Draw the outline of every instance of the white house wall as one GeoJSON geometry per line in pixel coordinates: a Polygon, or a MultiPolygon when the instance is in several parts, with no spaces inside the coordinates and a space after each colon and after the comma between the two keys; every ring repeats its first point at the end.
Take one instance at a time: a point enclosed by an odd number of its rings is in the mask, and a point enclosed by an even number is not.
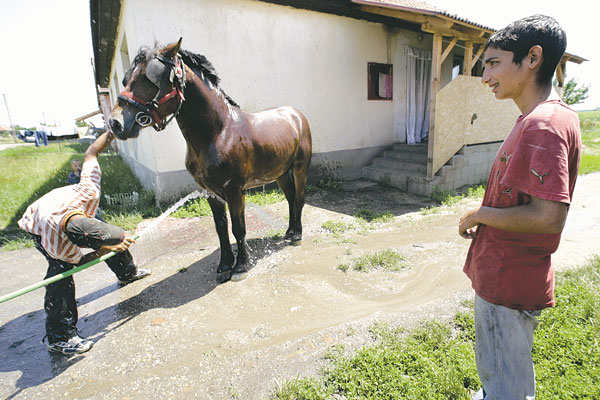
{"type": "MultiPolygon", "coordinates": [[[[431,49],[431,39],[428,35],[422,40],[416,32],[387,28],[380,24],[250,0],[124,0],[116,48],[120,49],[125,35],[130,59],[134,58],[140,46],[166,45],[183,37],[182,48],[205,55],[212,63],[221,79],[221,88],[248,112],[283,105],[295,106],[307,116],[313,135],[313,170],[320,169],[342,178],[356,178],[360,176],[360,168],[371,160],[383,147],[405,139],[404,124],[405,114],[405,45],[431,49]],[[394,101],[367,101],[367,62],[393,63],[394,79],[394,101]]],[[[146,185],[155,189],[158,198],[162,200],[178,195],[177,187],[189,189],[191,180],[184,171],[185,142],[176,125],[172,122],[165,131],[157,133],[151,128],[144,129],[138,139],[119,144],[120,151],[146,185]]],[[[113,102],[124,73],[121,55],[118,49],[113,60],[111,81],[113,102]]]]}

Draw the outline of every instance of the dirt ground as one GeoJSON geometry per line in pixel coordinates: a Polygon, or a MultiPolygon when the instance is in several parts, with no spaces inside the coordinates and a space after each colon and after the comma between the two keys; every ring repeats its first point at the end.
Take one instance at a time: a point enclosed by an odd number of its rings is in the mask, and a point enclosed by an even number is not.
{"type": "MultiPolygon", "coordinates": [[[[285,380],[314,375],[327,364],[325,355],[335,349],[347,354],[373,342],[368,328],[377,321],[411,327],[428,318],[451,319],[464,299],[473,298],[470,283],[461,270],[469,242],[456,235],[459,216],[478,202],[468,201],[426,216],[419,210],[431,204],[429,200],[358,180],[344,185],[340,191],[309,194],[304,214],[304,238],[301,245],[292,247],[272,234],[286,228],[287,205],[283,203],[262,207],[247,206],[248,235],[254,266],[244,279],[216,285],[214,277],[219,257],[218,244],[211,217],[182,220],[169,219],[136,245],[136,257],[154,273],[148,278],[120,288],[108,268],[101,264],[75,275],[79,307],[79,330],[96,344],[87,354],[69,358],[48,353],[40,341],[44,332],[43,293],[41,289],[0,305],[0,398],[21,399],[41,398],[164,399],[268,399],[285,380]],[[362,255],[393,248],[405,257],[408,267],[400,272],[341,272],[337,267],[362,255]],[[336,237],[322,228],[322,223],[332,220],[354,223],[352,215],[361,209],[395,214],[392,221],[365,229],[353,228],[336,237]]],[[[553,260],[558,270],[582,265],[593,254],[600,254],[600,173],[580,177],[561,245],[553,260]]],[[[0,253],[0,294],[5,294],[40,280],[45,275],[46,261],[33,249],[0,253]]]]}

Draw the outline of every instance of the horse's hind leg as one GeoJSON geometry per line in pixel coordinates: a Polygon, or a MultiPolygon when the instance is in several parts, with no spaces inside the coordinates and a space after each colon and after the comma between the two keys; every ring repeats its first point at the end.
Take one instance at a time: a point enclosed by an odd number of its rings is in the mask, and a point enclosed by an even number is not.
{"type": "Polygon", "coordinates": [[[291,175],[291,170],[288,170],[281,176],[277,179],[277,182],[282,191],[283,191],[289,206],[289,225],[285,235],[285,239],[292,239],[294,235],[294,229],[295,223],[294,218],[295,214],[294,210],[295,206],[295,191],[296,193],[294,182],[291,175]]]}
{"type": "Polygon", "coordinates": [[[219,239],[221,252],[219,265],[217,269],[217,282],[222,283],[230,280],[233,273],[233,264],[234,258],[229,239],[227,218],[225,204],[215,197],[208,197],[208,202],[211,208],[216,229],[219,239]]]}

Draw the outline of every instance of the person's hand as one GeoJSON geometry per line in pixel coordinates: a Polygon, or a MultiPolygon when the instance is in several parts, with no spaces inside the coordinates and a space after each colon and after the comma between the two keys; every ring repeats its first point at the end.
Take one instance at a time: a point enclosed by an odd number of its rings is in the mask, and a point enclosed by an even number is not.
{"type": "Polygon", "coordinates": [[[476,219],[476,214],[479,209],[477,208],[472,210],[471,210],[464,214],[461,218],[459,222],[459,235],[464,238],[469,239],[475,239],[477,236],[477,230],[479,223],[476,219]]]}
{"type": "Polygon", "coordinates": [[[116,245],[108,246],[101,246],[109,252],[113,251],[118,252],[122,252],[126,250],[134,243],[135,243],[135,239],[128,237],[126,237],[122,242],[116,245]]]}

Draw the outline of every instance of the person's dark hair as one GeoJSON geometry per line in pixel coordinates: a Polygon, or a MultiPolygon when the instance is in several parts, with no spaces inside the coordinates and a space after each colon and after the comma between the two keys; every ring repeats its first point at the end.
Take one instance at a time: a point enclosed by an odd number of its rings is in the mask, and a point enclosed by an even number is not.
{"type": "Polygon", "coordinates": [[[487,40],[484,49],[493,48],[505,51],[509,51],[513,53],[513,62],[519,66],[522,61],[527,55],[532,46],[539,45],[543,50],[543,61],[541,67],[538,71],[536,81],[538,85],[544,85],[550,83],[557,66],[561,59],[566,49],[567,40],[565,32],[554,18],[547,16],[538,14],[518,20],[510,24],[503,29],[496,32],[487,40]]]}

